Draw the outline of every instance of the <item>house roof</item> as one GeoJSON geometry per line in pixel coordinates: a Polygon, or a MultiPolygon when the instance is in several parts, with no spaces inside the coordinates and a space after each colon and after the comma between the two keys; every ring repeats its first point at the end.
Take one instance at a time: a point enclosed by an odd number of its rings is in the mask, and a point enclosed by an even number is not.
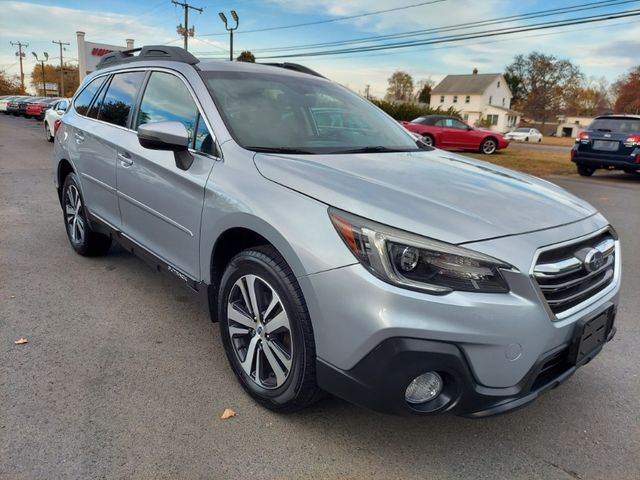
{"type": "Polygon", "coordinates": [[[503,111],[511,115],[522,116],[522,113],[511,109],[506,107],[495,105],[487,105],[488,108],[494,108],[503,111]]]}
{"type": "Polygon", "coordinates": [[[491,74],[479,74],[457,75],[448,75],[432,90],[431,94],[445,94],[449,93],[468,94],[482,94],[491,84],[495,80],[502,75],[499,73],[491,74]]]}

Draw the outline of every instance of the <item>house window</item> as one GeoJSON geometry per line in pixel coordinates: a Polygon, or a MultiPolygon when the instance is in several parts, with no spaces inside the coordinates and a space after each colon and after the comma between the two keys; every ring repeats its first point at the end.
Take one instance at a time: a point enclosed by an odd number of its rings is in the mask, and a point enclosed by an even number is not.
{"type": "Polygon", "coordinates": [[[444,94],[443,96],[440,96],[440,103],[444,103],[445,99],[445,98],[444,94]]]}
{"type": "Polygon", "coordinates": [[[492,96],[490,96],[489,99],[489,104],[492,104],[492,96]]]}
{"type": "Polygon", "coordinates": [[[453,103],[457,103],[458,99],[458,97],[459,96],[455,95],[453,97],[453,103]]]}
{"type": "Polygon", "coordinates": [[[502,101],[502,106],[505,106],[505,99],[503,96],[502,101]]]}
{"type": "Polygon", "coordinates": [[[497,84],[497,88],[500,88],[500,81],[498,81],[497,84]]]}
{"type": "Polygon", "coordinates": [[[470,97],[468,94],[465,98],[465,103],[470,103],[470,97]]]}
{"type": "Polygon", "coordinates": [[[465,122],[468,121],[469,117],[469,115],[468,114],[464,114],[463,117],[463,118],[465,122]]]}
{"type": "Polygon", "coordinates": [[[489,121],[490,125],[494,126],[498,124],[498,115],[487,115],[487,120],[489,121]]]}

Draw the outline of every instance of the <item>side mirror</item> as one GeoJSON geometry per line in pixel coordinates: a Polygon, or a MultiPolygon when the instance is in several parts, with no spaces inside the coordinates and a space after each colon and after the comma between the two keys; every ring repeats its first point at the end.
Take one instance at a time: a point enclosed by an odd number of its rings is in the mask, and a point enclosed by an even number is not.
{"type": "Polygon", "coordinates": [[[188,152],[189,140],[189,135],[187,129],[182,123],[174,121],[167,121],[163,122],[156,122],[139,125],[137,134],[140,145],[147,149],[156,150],[173,151],[174,155],[176,166],[183,170],[188,170],[193,162],[193,156],[188,152]]]}

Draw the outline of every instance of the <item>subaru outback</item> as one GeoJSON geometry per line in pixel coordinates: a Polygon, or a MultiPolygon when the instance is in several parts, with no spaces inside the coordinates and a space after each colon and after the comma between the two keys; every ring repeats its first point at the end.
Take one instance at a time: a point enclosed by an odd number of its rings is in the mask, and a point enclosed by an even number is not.
{"type": "Polygon", "coordinates": [[[78,255],[104,255],[114,240],[208,299],[212,320],[219,322],[223,346],[232,370],[248,394],[272,411],[287,412],[308,406],[326,392],[382,412],[425,415],[446,412],[479,418],[520,408],[561,383],[598,354],[613,335],[621,272],[619,239],[614,229],[593,207],[549,182],[424,145],[370,102],[301,65],[203,61],[176,47],[148,46],[138,50],[109,53],[81,85],[54,138],[54,177],[69,242],[78,255]]]}

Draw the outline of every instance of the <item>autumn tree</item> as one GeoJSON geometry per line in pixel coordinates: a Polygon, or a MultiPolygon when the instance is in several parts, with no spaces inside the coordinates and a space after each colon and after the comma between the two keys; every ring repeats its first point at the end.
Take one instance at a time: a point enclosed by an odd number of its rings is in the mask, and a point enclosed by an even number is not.
{"type": "Polygon", "coordinates": [[[611,109],[610,86],[606,78],[602,77],[598,78],[592,77],[586,81],[577,84],[568,90],[569,94],[566,99],[565,114],[575,116],[592,117],[611,109]]]}
{"type": "Polygon", "coordinates": [[[434,81],[430,78],[429,78],[418,81],[416,88],[416,92],[415,95],[418,102],[423,103],[429,104],[431,95],[431,92],[434,85],[434,81]]]}
{"type": "MultiPolygon", "coordinates": [[[[45,96],[47,92],[44,92],[42,63],[38,62],[34,67],[31,74],[31,82],[36,91],[38,96],[45,96]]],[[[44,64],[44,83],[52,83],[56,85],[56,90],[59,80],[59,75],[55,67],[50,64],[44,64]]]]}
{"type": "Polygon", "coordinates": [[[237,56],[237,61],[246,62],[250,62],[254,63],[255,61],[255,57],[251,52],[247,50],[248,51],[242,51],[238,57],[237,56]]]}
{"type": "Polygon", "coordinates": [[[386,99],[393,101],[412,101],[414,86],[413,78],[406,72],[400,71],[396,71],[389,77],[388,82],[387,94],[386,99]]]}
{"type": "Polygon", "coordinates": [[[11,76],[4,71],[0,71],[0,95],[17,95],[21,93],[21,89],[20,84],[17,78],[11,76]]]}
{"type": "Polygon", "coordinates": [[[640,112],[640,66],[637,66],[627,74],[622,76],[614,83],[613,90],[616,96],[614,107],[616,112],[639,114],[640,112]]]}
{"type": "MultiPolygon", "coordinates": [[[[64,76],[64,89],[63,96],[68,97],[72,97],[79,85],[79,76],[78,67],[68,64],[64,64],[63,68],[64,76]]],[[[49,64],[44,64],[44,77],[45,83],[55,84],[55,94],[58,96],[60,79],[60,66],[56,66],[49,64]]],[[[31,74],[31,82],[38,95],[44,96],[43,89],[43,80],[41,63],[37,63],[34,68],[31,74]]],[[[46,93],[52,93],[50,90],[46,93]]]]}
{"type": "Polygon", "coordinates": [[[513,102],[513,108],[523,111],[527,117],[540,121],[543,125],[548,121],[555,118],[563,109],[572,89],[583,80],[583,75],[578,67],[568,60],[558,59],[554,56],[532,51],[528,56],[518,55],[514,58],[514,62],[506,68],[505,76],[509,78],[508,83],[517,101],[513,102]]]}

